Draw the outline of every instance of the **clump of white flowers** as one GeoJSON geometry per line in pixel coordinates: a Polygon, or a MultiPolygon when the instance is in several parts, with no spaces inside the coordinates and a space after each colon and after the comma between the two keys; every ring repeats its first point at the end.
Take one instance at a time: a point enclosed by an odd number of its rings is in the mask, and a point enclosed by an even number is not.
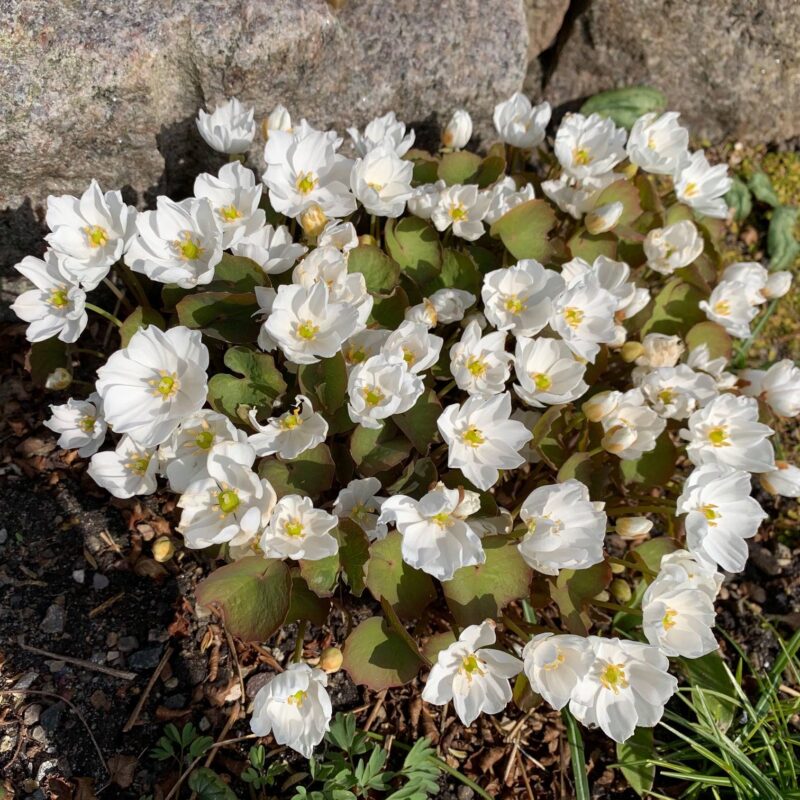
{"type": "MultiPolygon", "coordinates": [[[[694,151],[676,113],[646,113],[627,132],[606,115],[567,114],[549,139],[555,156],[540,164],[534,151],[547,147],[551,109],[518,93],[497,105],[493,119],[498,140],[484,157],[467,151],[473,119],[459,108],[444,128],[439,153],[413,149],[416,134],[391,111],[348,133],[353,145],[278,106],[258,126],[253,109],[231,99],[196,120],[204,141],[232,159],[215,174],[200,174],[189,199],[158,198],[154,209],[139,212],[93,181],[82,195],[49,198],[47,253],[23,259],[16,269],[35,285],[13,303],[35,350],[55,343],[65,359],[48,370],[47,386],[63,390],[76,366],[73,345],[87,329],[115,343],[86,399],[64,397],[46,423],[62,448],[78,450],[96,483],[120,500],[168,489],[176,495],[176,528],[188,548],[209,548],[209,560],[228,562],[198,587],[198,601],[234,625],[248,615],[247,598],[238,596],[235,615],[219,585],[243,576],[266,587],[239,636],[268,639],[283,622],[318,609],[324,619],[336,586],[373,597],[391,617],[362,621],[343,642],[344,666],[353,681],[382,689],[410,681],[426,661],[430,668],[421,699],[453,707],[463,723],[506,710],[519,672],[547,702],[620,741],[658,722],[677,685],[668,659],[702,657],[716,651],[714,602],[725,572],[744,570],[750,540],[768,515],[751,493],[753,475],[769,493],[800,496],[800,468],[784,460],[773,437],[779,419],[800,415],[800,368],[784,358],[763,369],[732,369],[733,337],[747,338],[768,304],[788,292],[791,276],[756,263],[723,261],[718,220],[727,216],[728,170],[694,151]],[[537,599],[556,601],[562,626],[544,632],[521,613],[536,574],[537,599]],[[452,632],[434,628],[423,607],[437,596],[433,581],[441,582],[444,602],[434,624],[452,622],[452,632]],[[247,165],[260,126],[265,139],[263,175],[247,165]],[[423,657],[409,631],[401,638],[396,627],[415,619],[414,634],[431,639],[423,657]],[[620,617],[626,638],[613,638],[607,611],[629,612],[620,617]],[[89,292],[119,300],[114,312],[86,300],[89,292]]],[[[310,756],[328,729],[332,712],[326,673],[303,662],[302,625],[294,663],[268,681],[253,699],[252,731],[310,756]]],[[[92,351],[83,351],[80,373],[89,373],[92,351]]]]}

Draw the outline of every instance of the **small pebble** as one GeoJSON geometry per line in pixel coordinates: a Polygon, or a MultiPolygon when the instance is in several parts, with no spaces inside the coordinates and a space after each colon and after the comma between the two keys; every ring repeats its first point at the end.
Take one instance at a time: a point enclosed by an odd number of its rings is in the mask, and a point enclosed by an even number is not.
{"type": "Polygon", "coordinates": [[[179,709],[183,708],[186,704],[186,697],[181,694],[177,694],[166,698],[164,701],[164,706],[170,709],[179,709]]]}
{"type": "Polygon", "coordinates": [[[132,653],[128,656],[128,666],[132,669],[137,670],[152,669],[156,667],[160,661],[162,649],[161,647],[143,649],[132,653]]]}
{"type": "Polygon", "coordinates": [[[47,708],[41,715],[40,722],[47,734],[52,735],[56,731],[60,724],[64,712],[65,706],[63,702],[57,702],[47,708]]]}
{"type": "Polygon", "coordinates": [[[173,676],[168,679],[164,683],[165,688],[169,690],[175,689],[179,685],[179,681],[177,677],[173,676]]]}
{"type": "Polygon", "coordinates": [[[83,584],[85,580],[85,570],[81,569],[72,571],[72,575],[73,579],[79,584],[83,584]]]}
{"type": "Polygon", "coordinates": [[[38,704],[34,704],[26,707],[23,717],[23,721],[26,726],[32,726],[38,722],[40,717],[42,706],[38,704]]]}
{"type": "Polygon", "coordinates": [[[126,653],[131,652],[139,648],[139,640],[134,636],[124,636],[119,639],[117,646],[121,652],[126,653]]]}
{"type": "Polygon", "coordinates": [[[116,650],[109,650],[106,655],[106,661],[110,662],[116,660],[120,657],[120,651],[116,650]]]}
{"type": "Polygon", "coordinates": [[[65,623],[65,611],[63,606],[56,604],[52,604],[48,609],[45,616],[40,625],[42,631],[49,634],[59,634],[63,632],[65,623]]]}
{"type": "Polygon", "coordinates": [[[101,590],[107,588],[109,585],[109,580],[106,576],[99,573],[94,573],[92,580],[92,585],[94,590],[101,590]]]}
{"type": "Polygon", "coordinates": [[[30,735],[36,741],[40,743],[44,743],[47,739],[47,735],[44,729],[41,725],[36,725],[33,729],[30,735]]]}
{"type": "Polygon", "coordinates": [[[2,528],[1,530],[0,528],[0,545],[5,544],[8,538],[8,532],[6,528],[2,528]]]}

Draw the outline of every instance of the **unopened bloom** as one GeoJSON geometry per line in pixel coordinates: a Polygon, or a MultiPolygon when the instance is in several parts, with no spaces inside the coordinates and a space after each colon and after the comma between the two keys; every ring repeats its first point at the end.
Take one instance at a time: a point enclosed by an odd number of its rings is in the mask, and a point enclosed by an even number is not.
{"type": "Polygon", "coordinates": [[[742,393],[748,396],[762,398],[774,413],[783,417],[794,417],[800,415],[800,370],[790,359],[784,359],[775,363],[767,370],[746,369],[739,372],[739,380],[742,385],[742,393]]]}
{"type": "Polygon", "coordinates": [[[510,374],[509,366],[512,356],[505,349],[506,332],[496,331],[483,335],[479,324],[474,320],[467,324],[460,340],[450,348],[450,370],[459,388],[469,393],[486,395],[499,393],[505,390],[505,386],[510,374]]]}
{"type": "Polygon", "coordinates": [[[791,272],[770,272],[758,262],[736,262],[727,266],[721,276],[721,282],[736,282],[745,285],[747,301],[754,306],[760,305],[771,299],[780,297],[787,292],[791,285],[791,272]]]}
{"type": "Polygon", "coordinates": [[[317,243],[318,247],[334,247],[346,255],[351,250],[359,245],[358,236],[354,225],[350,222],[344,222],[332,221],[327,224],[318,238],[317,243]]]}
{"type": "Polygon", "coordinates": [[[485,555],[480,537],[466,519],[479,510],[480,502],[478,494],[474,492],[447,488],[441,482],[418,501],[404,495],[391,496],[382,503],[380,522],[393,522],[402,536],[401,548],[403,560],[410,565],[431,575],[441,581],[451,580],[455,571],[463,567],[484,563],[485,555]]]}
{"type": "Polygon", "coordinates": [[[143,447],[128,436],[123,436],[114,451],[103,451],[94,454],[86,473],[101,487],[117,498],[124,499],[135,496],[152,494],[157,488],[156,476],[158,461],[153,448],[143,447]]]}
{"type": "Polygon", "coordinates": [[[764,490],[772,494],[793,498],[800,497],[800,468],[783,460],[776,460],[775,469],[759,475],[759,480],[764,490]]]}
{"type": "Polygon", "coordinates": [[[356,161],[351,172],[350,183],[353,193],[369,214],[392,218],[400,217],[405,209],[405,205],[412,192],[411,183],[413,172],[413,163],[400,158],[392,147],[386,145],[373,148],[364,156],[356,161]]]}
{"type": "Polygon", "coordinates": [[[288,746],[306,758],[311,758],[315,746],[321,742],[329,728],[332,715],[332,704],[326,688],[328,678],[323,670],[309,667],[306,663],[293,663],[283,672],[275,675],[257,692],[253,704],[253,715],[250,722],[251,731],[258,736],[267,736],[271,731],[277,744],[288,746]]]}
{"type": "Polygon", "coordinates": [[[646,517],[640,516],[631,516],[629,517],[621,517],[616,520],[615,527],[617,534],[622,538],[628,540],[635,540],[647,535],[652,530],[654,523],[646,517]]]}
{"type": "Polygon", "coordinates": [[[712,167],[701,149],[693,153],[685,164],[676,171],[674,179],[676,195],[679,201],[688,205],[700,213],[710,217],[723,218],[727,216],[728,208],[724,197],[732,185],[732,181],[727,172],[727,166],[721,163],[712,167]]]}
{"type": "Polygon", "coordinates": [[[527,643],[523,651],[524,670],[533,691],[541,695],[550,705],[559,710],[568,704],[574,689],[587,672],[593,660],[593,651],[586,637],[568,634],[554,634],[547,632],[534,635],[527,643]]]}
{"type": "Polygon", "coordinates": [[[404,320],[385,340],[381,348],[382,355],[389,359],[395,358],[404,360],[411,372],[420,373],[430,368],[437,362],[443,343],[442,338],[430,333],[427,325],[423,323],[404,320]]]}
{"type": "Polygon", "coordinates": [[[533,185],[529,183],[518,190],[514,179],[509,176],[505,176],[486,191],[489,197],[489,205],[484,220],[487,224],[491,225],[515,207],[535,197],[533,185]]]}
{"type": "Polygon", "coordinates": [[[466,478],[481,490],[486,490],[497,482],[500,469],[511,469],[521,466],[525,461],[518,451],[533,437],[531,433],[521,422],[511,419],[511,400],[509,392],[486,397],[472,394],[463,404],[453,404],[444,409],[437,422],[438,427],[448,446],[448,467],[460,469],[466,478]]]}
{"type": "Polygon", "coordinates": [[[102,404],[98,395],[94,393],[86,401],[70,398],[66,404],[49,406],[53,416],[44,422],[45,426],[59,435],[58,446],[66,450],[77,449],[79,456],[84,458],[93,455],[104,443],[107,427],[102,411],[102,404]]]}
{"type": "Polygon", "coordinates": [[[255,136],[256,126],[254,119],[254,109],[243,106],[238,99],[232,98],[219,106],[210,114],[203,110],[199,110],[196,122],[199,132],[208,145],[217,151],[228,154],[238,154],[247,152],[255,136]]]}
{"type": "Polygon", "coordinates": [[[633,641],[589,636],[588,641],[593,651],[593,660],[589,669],[573,690],[569,708],[573,715],[585,726],[598,726],[610,737],[619,743],[631,737],[636,727],[654,727],[662,717],[665,704],[676,691],[678,682],[668,671],[669,661],[657,647],[633,641]]]}
{"type": "Polygon", "coordinates": [[[608,451],[625,460],[633,460],[654,449],[657,439],[666,428],[666,421],[646,405],[641,389],[632,389],[622,394],[617,405],[612,412],[602,418],[601,423],[605,433],[602,440],[602,446],[608,451]]]}
{"type": "Polygon", "coordinates": [[[476,297],[471,293],[464,290],[449,287],[437,290],[429,296],[428,301],[433,309],[436,320],[434,324],[440,323],[445,324],[461,321],[465,315],[466,309],[475,303],[476,297]]]}
{"type": "Polygon", "coordinates": [[[614,229],[619,221],[624,211],[624,206],[621,201],[616,201],[594,208],[591,212],[586,215],[585,224],[587,231],[591,234],[597,235],[614,229]]]}
{"type": "Polygon", "coordinates": [[[768,439],[773,433],[772,429],[758,421],[758,402],[752,398],[722,394],[691,415],[688,420],[688,429],[681,430],[681,437],[688,441],[687,454],[694,465],[713,464],[727,465],[748,472],[763,473],[774,469],[774,454],[772,446],[768,439]]]}
{"type": "Polygon", "coordinates": [[[515,147],[526,149],[536,147],[544,141],[545,132],[551,116],[551,107],[547,101],[533,107],[528,97],[519,92],[515,92],[509,99],[496,105],[494,109],[493,120],[495,128],[502,141],[515,147]]]}
{"type": "Polygon", "coordinates": [[[619,405],[623,397],[623,393],[615,390],[607,390],[594,395],[582,404],[581,409],[588,420],[592,422],[600,422],[615,412],[619,405]]]}
{"type": "Polygon", "coordinates": [[[301,244],[294,242],[287,227],[282,225],[275,228],[268,224],[237,239],[232,245],[231,249],[235,255],[249,258],[258,264],[266,274],[277,274],[285,272],[293,266],[300,257],[306,253],[308,248],[301,244]]]}
{"type": "Polygon", "coordinates": [[[362,157],[378,147],[389,147],[395,152],[397,156],[402,157],[413,145],[416,136],[413,130],[406,131],[405,123],[396,119],[394,111],[389,111],[385,115],[375,118],[368,123],[362,135],[356,127],[347,129],[357,152],[362,157]]]}
{"type": "Polygon", "coordinates": [[[338,540],[329,532],[337,526],[337,517],[319,509],[314,509],[311,498],[290,494],[281,498],[275,506],[266,528],[260,540],[260,546],[266,558],[319,560],[338,553],[338,540]]]}
{"type": "Polygon", "coordinates": [[[440,652],[426,682],[422,695],[424,701],[437,705],[444,705],[451,700],[459,718],[464,725],[469,725],[482,713],[496,714],[502,711],[511,699],[512,692],[509,680],[522,671],[522,662],[514,656],[490,647],[496,640],[494,621],[488,620],[479,625],[470,625],[463,630],[458,640],[440,652]]]}
{"type": "Polygon", "coordinates": [[[472,135],[473,125],[470,114],[465,109],[457,109],[451,117],[442,133],[442,143],[444,147],[457,150],[465,147],[472,135]]]}
{"type": "Polygon", "coordinates": [[[265,212],[259,207],[263,186],[257,183],[253,171],[245,167],[240,162],[236,161],[223,166],[216,177],[207,173],[202,173],[195,178],[194,193],[197,198],[204,198],[208,200],[214,212],[216,221],[222,232],[222,247],[227,248],[244,237],[254,233],[265,224],[265,212]]]}
{"type": "Polygon", "coordinates": [[[10,307],[18,317],[28,324],[26,339],[31,342],[39,342],[55,337],[64,342],[71,343],[77,341],[89,320],[85,309],[86,293],[65,276],[61,268],[59,255],[49,249],[42,260],[28,255],[14,268],[37,287],[20,294],[10,307]]]}
{"type": "Polygon", "coordinates": [[[51,231],[46,237],[47,242],[60,257],[61,271],[73,282],[88,290],[94,289],[104,278],[113,264],[121,258],[134,224],[136,209],[125,204],[119,191],[102,192],[96,180],[92,180],[89,186],[80,198],[69,195],[47,197],[46,222],[51,231]]]}
{"type": "Polygon", "coordinates": [[[178,529],[184,537],[188,548],[199,549],[226,542],[233,547],[254,544],[257,536],[265,526],[276,503],[276,494],[270,483],[256,474],[252,468],[257,454],[250,445],[242,442],[228,441],[214,445],[209,452],[206,465],[206,475],[191,482],[178,501],[178,506],[183,509],[178,529]]]}
{"type": "Polygon", "coordinates": [[[282,104],[278,104],[267,117],[266,124],[262,123],[262,130],[264,130],[265,138],[269,139],[269,134],[274,131],[278,131],[290,133],[292,130],[292,122],[290,113],[282,104]]]}
{"type": "Polygon", "coordinates": [[[541,407],[570,402],[578,398],[588,390],[588,385],[584,382],[585,364],[578,361],[570,349],[563,341],[544,337],[535,339],[524,337],[517,337],[514,360],[515,372],[518,383],[513,386],[517,394],[527,404],[536,407],[541,407]]]}
{"type": "Polygon", "coordinates": [[[767,516],[757,501],[750,496],[751,487],[750,476],[747,472],[720,464],[707,464],[694,469],[687,479],[677,503],[678,514],[687,514],[685,525],[688,549],[706,560],[715,562],[728,571],[737,572],[743,570],[748,556],[748,550],[745,539],[755,536],[761,523],[767,516]]]}
{"type": "Polygon", "coordinates": [[[685,128],[678,124],[679,112],[666,112],[659,116],[655,113],[647,113],[637,119],[632,128],[627,143],[627,152],[631,163],[648,172],[656,174],[673,175],[689,162],[688,144],[690,135],[685,128]]]}
{"type": "Polygon", "coordinates": [[[757,307],[749,302],[746,284],[735,281],[721,281],[714,288],[707,302],[703,300],[699,302],[699,308],[705,312],[709,320],[718,323],[731,335],[740,338],[748,337],[750,330],[750,322],[758,313],[757,307]]]}
{"type": "Polygon", "coordinates": [[[367,428],[376,429],[381,428],[384,420],[393,415],[408,411],[416,402],[424,391],[424,384],[418,375],[410,371],[404,358],[378,355],[369,358],[355,367],[350,373],[348,380],[348,411],[352,420],[367,428]]]}
{"type": "Polygon", "coordinates": [[[626,154],[624,148],[626,134],[624,130],[617,127],[611,119],[592,114],[587,117],[577,113],[567,115],[562,121],[556,134],[554,152],[565,172],[569,175],[580,180],[606,174],[625,158],[626,154]]]}
{"type": "Polygon", "coordinates": [[[388,526],[380,518],[381,507],[386,498],[378,497],[377,493],[381,490],[381,483],[376,477],[371,477],[362,479],[353,479],[339,493],[332,509],[333,514],[340,518],[350,518],[362,528],[371,541],[384,538],[388,531],[388,526]]]}
{"type": "Polygon", "coordinates": [[[431,220],[438,231],[443,231],[451,226],[454,235],[469,241],[474,241],[480,238],[484,232],[483,220],[489,207],[490,197],[480,191],[475,184],[450,186],[441,191],[437,204],[431,214],[431,220]]]}
{"type": "Polygon", "coordinates": [[[577,479],[569,479],[562,483],[537,487],[527,498],[520,509],[520,517],[527,527],[526,533],[517,547],[525,562],[539,572],[549,575],[557,575],[561,569],[584,569],[602,561],[606,522],[604,503],[591,501],[587,487],[577,479]]]}
{"type": "Polygon", "coordinates": [[[560,274],[545,267],[533,259],[525,259],[512,266],[492,271],[485,275],[481,292],[487,320],[500,331],[510,331],[516,336],[533,336],[541,331],[548,323],[552,315],[554,300],[564,289],[564,280],[560,274]]]}
{"type": "Polygon", "coordinates": [[[136,332],[131,338],[128,346],[113,353],[105,364],[98,369],[97,391],[102,399],[106,420],[115,432],[128,434],[143,446],[150,447],[165,442],[182,420],[199,410],[205,402],[207,391],[208,350],[202,342],[200,331],[193,331],[183,326],[176,326],[164,332],[152,325],[136,332]]]}
{"type": "Polygon", "coordinates": [[[144,274],[152,280],[163,283],[176,283],[182,288],[188,288],[209,283],[213,280],[215,267],[222,258],[222,234],[210,202],[206,199],[189,198],[177,203],[164,196],[158,196],[156,211],[140,212],[136,219],[136,234],[131,240],[125,255],[125,262],[135,272],[144,274]]]}
{"type": "Polygon", "coordinates": [[[655,333],[649,333],[641,340],[642,350],[635,360],[637,366],[653,369],[661,367],[672,367],[676,365],[685,350],[685,346],[679,337],[655,333]]]}
{"type": "Polygon", "coordinates": [[[622,175],[612,172],[608,172],[600,175],[578,179],[571,177],[565,173],[555,180],[543,181],[542,186],[543,193],[549,198],[563,211],[578,219],[595,208],[599,197],[603,190],[612,183],[622,179],[622,175]]]}
{"type": "Polygon", "coordinates": [[[669,275],[677,269],[685,267],[694,262],[703,251],[704,247],[703,239],[694,223],[688,220],[683,220],[662,228],[655,228],[649,231],[643,244],[644,250],[649,268],[664,275],[669,275]]]}
{"type": "Polygon", "coordinates": [[[652,370],[643,377],[640,384],[641,391],[653,409],[660,416],[667,419],[685,420],[696,408],[703,406],[718,394],[716,383],[710,375],[702,372],[696,372],[683,363],[674,367],[660,367],[652,370]]]}
{"type": "Polygon", "coordinates": [[[446,184],[444,180],[439,179],[433,183],[427,184],[423,184],[412,189],[412,192],[407,201],[407,208],[410,213],[422,219],[429,220],[438,204],[442,191],[446,188],[446,184]]]}
{"type": "Polygon", "coordinates": [[[314,411],[310,400],[302,395],[296,395],[294,408],[277,417],[271,417],[265,425],[259,424],[256,419],[256,409],[251,409],[249,413],[250,421],[258,432],[249,436],[248,441],[258,456],[277,455],[284,459],[293,459],[302,453],[325,441],[328,431],[328,424],[320,414],[314,411]]]}

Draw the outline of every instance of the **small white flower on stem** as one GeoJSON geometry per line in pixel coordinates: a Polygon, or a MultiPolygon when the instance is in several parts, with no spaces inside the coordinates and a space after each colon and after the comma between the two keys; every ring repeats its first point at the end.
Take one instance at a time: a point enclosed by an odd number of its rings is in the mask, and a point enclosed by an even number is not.
{"type": "Polygon", "coordinates": [[[689,131],[678,124],[679,112],[667,112],[660,115],[650,112],[638,118],[631,129],[627,145],[627,151],[630,162],[647,172],[655,174],[673,175],[689,163],[689,131]]]}
{"type": "Polygon", "coordinates": [[[320,414],[314,411],[310,400],[302,395],[296,395],[294,408],[277,417],[271,417],[265,425],[259,424],[256,418],[256,408],[249,411],[249,419],[258,432],[249,436],[248,441],[259,457],[276,454],[282,458],[290,460],[296,458],[302,453],[325,441],[328,431],[328,424],[320,414]]]}
{"type": "Polygon", "coordinates": [[[457,109],[453,114],[442,132],[441,140],[444,147],[456,150],[464,148],[467,144],[472,135],[473,125],[470,114],[465,109],[457,109]]]}
{"type": "Polygon", "coordinates": [[[547,632],[535,635],[528,641],[523,650],[524,670],[533,691],[541,695],[550,705],[559,710],[567,705],[575,688],[591,666],[593,659],[593,651],[586,637],[568,634],[555,634],[547,632]]]}
{"type": "Polygon", "coordinates": [[[387,357],[379,353],[354,367],[350,373],[348,380],[348,411],[352,420],[367,428],[375,429],[382,428],[384,420],[395,414],[403,413],[411,408],[424,391],[424,385],[420,377],[409,370],[406,360],[399,357],[387,357]]]}
{"type": "Polygon", "coordinates": [[[274,507],[268,524],[260,540],[260,547],[266,558],[318,560],[337,554],[339,546],[337,539],[329,532],[337,526],[337,517],[314,507],[310,498],[292,494],[281,498],[274,507]]]}
{"type": "Polygon", "coordinates": [[[700,150],[693,153],[687,162],[678,168],[674,174],[675,193],[679,201],[691,207],[697,212],[706,216],[724,219],[729,211],[724,197],[732,185],[732,180],[728,175],[727,165],[723,164],[711,166],[707,160],[704,152],[700,150]]]}
{"type": "Polygon", "coordinates": [[[438,202],[431,214],[431,220],[438,231],[444,231],[451,227],[454,235],[469,241],[475,241],[483,235],[485,230],[483,220],[488,210],[490,197],[480,191],[475,184],[449,186],[440,192],[438,202]]]}
{"type": "Polygon", "coordinates": [[[388,531],[387,525],[380,520],[381,507],[386,498],[378,497],[377,493],[382,489],[379,479],[373,477],[361,479],[353,479],[339,493],[332,509],[334,515],[340,518],[349,518],[360,525],[371,541],[385,538],[388,531]]]}
{"type": "Polygon", "coordinates": [[[771,494],[792,498],[800,498],[800,468],[783,460],[776,460],[775,469],[759,475],[758,477],[762,487],[771,494]]]}
{"type": "Polygon", "coordinates": [[[203,110],[199,110],[196,122],[199,132],[208,145],[217,151],[228,154],[239,154],[247,152],[253,141],[256,130],[256,125],[254,119],[254,109],[243,106],[238,99],[232,98],[216,107],[211,114],[203,110]]]}
{"type": "Polygon", "coordinates": [[[688,220],[683,220],[662,228],[655,228],[649,231],[645,238],[643,245],[648,267],[661,274],[666,275],[672,274],[676,270],[690,265],[700,256],[704,248],[704,241],[694,223],[688,220]]]}
{"type": "Polygon", "coordinates": [[[70,398],[65,404],[50,406],[52,416],[44,422],[45,426],[59,435],[58,446],[66,450],[77,449],[79,456],[83,458],[93,455],[102,445],[105,439],[107,427],[102,411],[102,403],[98,394],[94,393],[86,400],[70,398]]]}
{"type": "Polygon", "coordinates": [[[144,448],[128,436],[124,436],[119,442],[115,450],[94,453],[86,473],[99,485],[116,498],[125,499],[135,496],[153,494],[158,486],[156,477],[158,462],[154,448],[144,448]]]}
{"type": "Polygon", "coordinates": [[[751,397],[762,398],[769,407],[776,415],[787,418],[799,416],[800,412],[800,369],[790,359],[784,359],[774,364],[766,370],[747,369],[739,372],[739,381],[742,393],[751,397]]]}
{"type": "Polygon", "coordinates": [[[515,392],[528,405],[540,408],[546,406],[571,402],[579,398],[589,389],[583,378],[586,370],[585,364],[577,360],[572,351],[563,341],[549,338],[537,338],[517,337],[514,360],[515,372],[518,383],[514,385],[515,392]]]}
{"type": "Polygon", "coordinates": [[[231,248],[234,255],[246,257],[256,262],[266,274],[279,274],[285,272],[293,267],[297,260],[307,252],[308,248],[293,241],[288,228],[282,225],[275,228],[271,225],[265,225],[260,228],[243,236],[233,243],[231,248]]]}
{"type": "Polygon", "coordinates": [[[389,218],[397,218],[403,214],[408,199],[412,193],[411,183],[413,175],[413,163],[399,157],[391,146],[385,145],[372,149],[365,155],[356,161],[351,172],[350,183],[353,193],[369,214],[389,218]]]}
{"type": "Polygon", "coordinates": [[[460,340],[450,348],[450,370],[459,388],[470,394],[487,395],[503,392],[510,373],[509,364],[513,357],[505,349],[506,333],[501,331],[493,332],[483,335],[479,324],[474,320],[467,324],[460,340]]]}
{"type": "Polygon", "coordinates": [[[412,373],[421,373],[431,368],[438,360],[444,339],[429,332],[428,326],[423,323],[404,320],[395,331],[391,332],[381,347],[381,354],[388,359],[403,359],[412,373]]]}
{"type": "Polygon", "coordinates": [[[537,147],[544,141],[546,129],[551,117],[551,107],[547,101],[533,107],[529,98],[519,92],[515,92],[509,99],[498,104],[494,107],[493,120],[495,128],[502,141],[515,147],[526,149],[537,147]]]}
{"type": "Polygon", "coordinates": [[[556,134],[554,152],[564,170],[569,176],[581,180],[607,174],[626,157],[624,146],[626,138],[625,130],[617,127],[611,119],[592,114],[587,117],[577,113],[572,113],[565,116],[556,134]]]}
{"type": "Polygon", "coordinates": [[[395,112],[389,111],[385,115],[375,118],[368,123],[362,135],[356,127],[347,128],[347,130],[359,155],[363,157],[373,150],[380,147],[390,147],[401,158],[413,145],[415,138],[415,134],[413,130],[406,131],[406,126],[404,122],[397,120],[395,112]]]}

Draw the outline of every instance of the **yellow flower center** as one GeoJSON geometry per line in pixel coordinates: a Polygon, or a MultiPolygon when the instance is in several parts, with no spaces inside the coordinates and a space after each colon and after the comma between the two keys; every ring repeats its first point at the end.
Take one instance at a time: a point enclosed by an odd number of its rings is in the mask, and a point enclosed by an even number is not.
{"type": "Polygon", "coordinates": [[[403,356],[404,360],[409,367],[413,366],[417,359],[415,354],[408,348],[404,347],[403,350],[403,356]]]}
{"type": "Polygon", "coordinates": [[[69,305],[68,290],[64,287],[51,290],[49,300],[50,305],[56,308],[61,309],[69,305]]]}
{"type": "Polygon", "coordinates": [[[662,625],[665,631],[668,631],[676,625],[676,619],[678,612],[674,609],[669,608],[665,613],[662,619],[662,625]]]}
{"type": "Polygon", "coordinates": [[[196,261],[206,250],[200,246],[199,240],[195,239],[189,231],[184,231],[181,235],[179,239],[173,242],[173,246],[181,258],[187,261],[196,261]]]}
{"type": "Polygon", "coordinates": [[[449,213],[451,218],[453,222],[457,222],[462,221],[467,218],[467,211],[463,204],[459,203],[455,203],[450,206],[449,213]]]}
{"type": "Polygon", "coordinates": [[[546,373],[531,373],[531,377],[538,391],[547,391],[552,385],[552,379],[546,373]]]}
{"type": "Polygon", "coordinates": [[[584,311],[575,307],[567,307],[563,312],[563,317],[566,322],[571,328],[576,329],[581,323],[584,317],[584,311]]]}
{"type": "Polygon", "coordinates": [[[543,667],[545,671],[551,671],[557,669],[565,661],[565,657],[563,653],[559,650],[555,658],[551,661],[544,664],[543,667]]]}
{"type": "Polygon", "coordinates": [[[471,357],[468,361],[466,366],[471,375],[477,378],[483,376],[487,370],[487,365],[480,357],[471,357]]]}
{"type": "Polygon", "coordinates": [[[520,314],[526,307],[524,302],[516,295],[512,295],[506,299],[504,305],[506,310],[512,314],[520,314]]]}
{"type": "Polygon", "coordinates": [[[573,151],[573,160],[575,164],[583,166],[589,165],[592,160],[591,154],[587,148],[576,148],[573,151]]]}
{"type": "Polygon", "coordinates": [[[727,446],[730,444],[728,437],[726,426],[718,426],[708,431],[707,437],[710,443],[716,447],[727,446]]]}
{"type": "Polygon", "coordinates": [[[153,396],[160,397],[164,400],[170,399],[176,395],[180,387],[180,384],[175,373],[171,374],[161,370],[159,379],[153,379],[149,381],[150,385],[154,387],[153,396]]]}
{"type": "Polygon", "coordinates": [[[95,426],[96,422],[96,417],[87,416],[80,419],[78,426],[82,431],[86,433],[90,433],[94,431],[95,426]]]}
{"type": "Polygon", "coordinates": [[[362,395],[367,405],[371,407],[379,405],[384,398],[384,394],[380,387],[374,386],[366,387],[362,390],[362,395]]]}
{"type": "Polygon", "coordinates": [[[296,330],[298,337],[307,341],[312,341],[317,335],[320,327],[309,320],[299,323],[296,330]]]}
{"type": "Polygon", "coordinates": [[[368,182],[368,187],[379,193],[384,187],[384,184],[377,183],[373,182],[368,182]]]}
{"type": "Polygon", "coordinates": [[[235,490],[228,489],[219,493],[216,501],[224,515],[232,512],[240,505],[240,500],[235,490]]]}
{"type": "Polygon", "coordinates": [[[296,187],[301,194],[305,195],[314,190],[318,183],[318,179],[313,173],[309,172],[301,173],[298,176],[296,182],[296,187]]]}
{"type": "Polygon", "coordinates": [[[625,674],[623,665],[609,663],[604,668],[600,676],[600,682],[603,687],[612,691],[617,695],[621,689],[627,688],[629,684],[625,674]]]}
{"type": "Polygon", "coordinates": [[[460,671],[464,673],[470,681],[477,675],[483,675],[484,671],[481,667],[481,663],[475,654],[473,653],[463,657],[460,671]]]}
{"type": "Polygon", "coordinates": [[[293,519],[286,523],[285,530],[286,535],[293,537],[299,537],[303,535],[304,527],[299,519],[293,519]]]}
{"type": "Polygon", "coordinates": [[[430,517],[435,523],[441,527],[447,527],[451,521],[451,517],[450,513],[446,512],[441,512],[430,517]]]}
{"type": "Polygon", "coordinates": [[[202,450],[209,450],[213,443],[214,437],[212,431],[203,431],[195,437],[195,445],[202,450]]]}
{"type": "Polygon", "coordinates": [[[303,423],[299,416],[300,410],[296,408],[293,412],[283,415],[280,420],[280,427],[285,430],[293,430],[303,423]]]}
{"type": "Polygon", "coordinates": [[[138,475],[144,475],[148,469],[151,458],[150,455],[139,453],[133,455],[130,461],[125,464],[125,467],[132,472],[138,475]]]}
{"type": "Polygon", "coordinates": [[[485,442],[485,438],[481,431],[474,426],[470,426],[462,437],[465,442],[473,447],[477,447],[485,442]]]}
{"type": "Polygon", "coordinates": [[[708,504],[698,509],[703,513],[705,517],[708,521],[710,527],[715,527],[717,523],[715,521],[721,516],[716,510],[717,506],[713,504],[708,504]]]}
{"type": "Polygon", "coordinates": [[[235,205],[231,204],[231,205],[223,207],[219,209],[219,214],[224,222],[232,222],[238,220],[243,216],[240,210],[235,205]]]}
{"type": "Polygon", "coordinates": [[[307,691],[299,690],[287,698],[287,704],[292,705],[296,705],[298,708],[301,707],[307,696],[307,691]]]}
{"type": "Polygon", "coordinates": [[[696,196],[698,193],[698,185],[694,182],[690,182],[686,184],[683,192],[684,196],[690,198],[696,196]]]}
{"type": "Polygon", "coordinates": [[[350,347],[346,352],[345,356],[348,363],[355,364],[362,363],[367,358],[366,351],[362,348],[350,347]]]}
{"type": "Polygon", "coordinates": [[[88,245],[92,248],[98,248],[107,244],[108,240],[108,233],[106,229],[98,225],[83,227],[83,231],[86,237],[88,245]]]}

